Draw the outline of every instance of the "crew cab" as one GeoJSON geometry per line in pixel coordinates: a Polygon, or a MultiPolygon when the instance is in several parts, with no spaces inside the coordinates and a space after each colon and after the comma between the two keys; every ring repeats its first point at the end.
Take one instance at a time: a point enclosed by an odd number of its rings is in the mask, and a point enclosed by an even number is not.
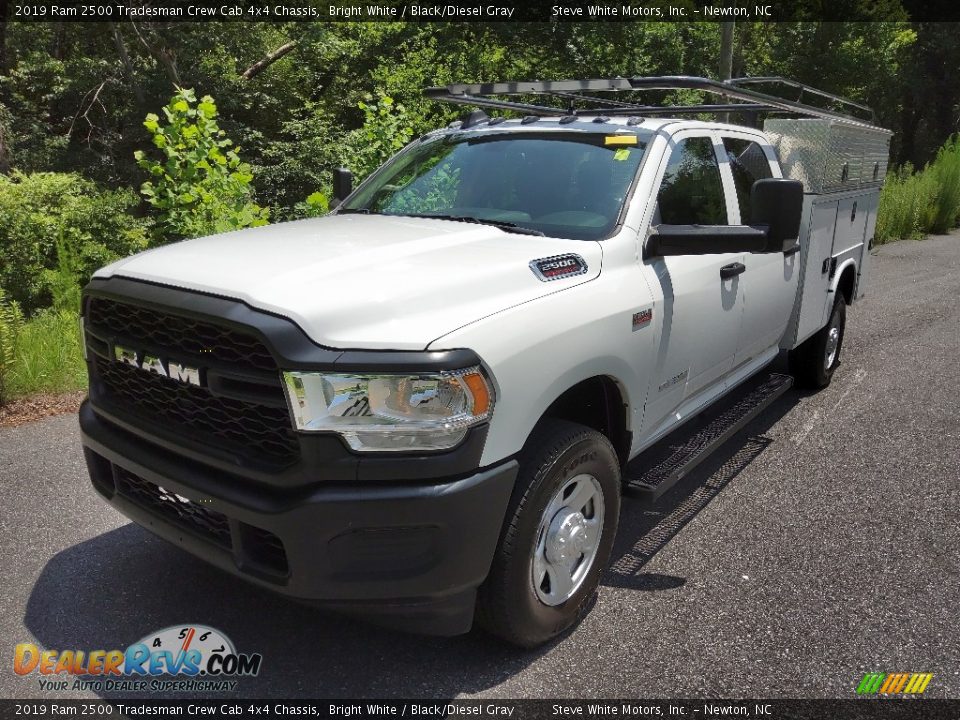
{"type": "Polygon", "coordinates": [[[450,635],[468,631],[475,620],[509,642],[529,647],[548,641],[576,623],[589,606],[611,554],[624,489],[654,498],[796,379],[811,388],[826,387],[839,364],[848,307],[863,294],[889,133],[861,119],[761,93],[752,84],[679,77],[448,86],[427,91],[438,100],[518,112],[522,118],[489,117],[480,109],[413,142],[353,190],[348,172],[336,173],[338,206],[330,215],[175,243],[117,261],[97,272],[83,293],[83,320],[91,389],[79,415],[92,486],[113,506],[147,529],[234,575],[288,596],[370,616],[408,629],[450,635]],[[694,417],[758,376],[765,379],[721,431],[664,472],[648,454],[694,417]],[[660,108],[581,95],[666,88],[696,89],[725,96],[726,105],[660,108]],[[801,116],[768,119],[764,127],[698,120],[702,113],[747,112],[801,116]],[[570,97],[589,106],[564,108],[502,99],[513,95],[570,97]],[[794,376],[759,374],[786,353],[794,376]]]}

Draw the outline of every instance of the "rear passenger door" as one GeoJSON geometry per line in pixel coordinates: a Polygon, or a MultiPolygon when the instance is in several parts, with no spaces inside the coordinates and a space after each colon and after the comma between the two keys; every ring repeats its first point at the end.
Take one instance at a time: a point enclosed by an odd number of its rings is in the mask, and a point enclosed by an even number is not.
{"type": "MultiPolygon", "coordinates": [[[[743,309],[742,276],[720,271],[744,262],[743,253],[716,253],[718,254],[656,257],[648,259],[660,283],[664,299],[662,328],[653,381],[648,392],[648,429],[655,434],[678,419],[672,415],[685,400],[721,382],[731,369],[736,351],[743,309]]],[[[725,191],[716,150],[717,136],[708,132],[685,131],[674,136],[660,183],[652,225],[730,225],[731,200],[725,191]]]]}
{"type": "MultiPolygon", "coordinates": [[[[744,303],[743,322],[733,366],[737,368],[778,345],[786,329],[796,295],[798,254],[769,253],[755,254],[746,253],[742,262],[747,267],[741,277],[744,303]]],[[[721,169],[737,197],[730,223],[752,225],[750,194],[753,183],[759,180],[781,175],[773,150],[750,136],[724,132],[721,136],[721,169]]]]}

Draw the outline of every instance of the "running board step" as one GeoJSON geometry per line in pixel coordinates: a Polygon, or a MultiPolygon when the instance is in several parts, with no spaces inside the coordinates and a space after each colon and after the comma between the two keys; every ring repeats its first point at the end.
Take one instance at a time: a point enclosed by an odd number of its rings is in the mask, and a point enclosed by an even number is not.
{"type": "Polygon", "coordinates": [[[653,501],[677,483],[723,444],[787,391],[793,384],[793,376],[771,373],[744,396],[741,389],[736,389],[731,393],[735,400],[721,399],[719,414],[709,408],[703,412],[704,419],[698,423],[696,417],[690,421],[691,428],[681,427],[654,445],[628,464],[624,479],[624,489],[627,493],[653,501]]]}

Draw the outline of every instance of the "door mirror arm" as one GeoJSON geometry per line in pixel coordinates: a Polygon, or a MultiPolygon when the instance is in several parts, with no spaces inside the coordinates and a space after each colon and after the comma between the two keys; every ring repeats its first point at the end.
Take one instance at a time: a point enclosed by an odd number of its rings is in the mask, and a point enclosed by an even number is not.
{"type": "Polygon", "coordinates": [[[353,176],[349,169],[341,167],[334,170],[333,175],[333,196],[330,205],[331,209],[340,205],[351,193],[353,189],[353,176]]]}
{"type": "Polygon", "coordinates": [[[718,225],[672,225],[662,224],[651,228],[651,232],[645,244],[644,257],[719,254],[743,252],[748,253],[766,252],[767,242],[767,229],[763,227],[718,225]]]}

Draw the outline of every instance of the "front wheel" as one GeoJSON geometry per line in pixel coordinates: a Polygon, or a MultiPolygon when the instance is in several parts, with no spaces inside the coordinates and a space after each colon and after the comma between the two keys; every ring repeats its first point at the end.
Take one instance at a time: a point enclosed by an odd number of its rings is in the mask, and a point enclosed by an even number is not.
{"type": "Polygon", "coordinates": [[[620,504],[620,470],[616,453],[606,437],[590,428],[566,421],[547,419],[537,427],[520,456],[520,473],[507,512],[499,546],[488,577],[478,594],[477,621],[488,631],[515,645],[532,648],[553,638],[577,622],[586,612],[609,558],[617,528],[620,504]]]}
{"type": "Polygon", "coordinates": [[[827,325],[797,348],[791,356],[791,369],[800,386],[819,390],[829,385],[834,372],[839,365],[846,323],[846,304],[844,296],[838,293],[827,325]]]}

